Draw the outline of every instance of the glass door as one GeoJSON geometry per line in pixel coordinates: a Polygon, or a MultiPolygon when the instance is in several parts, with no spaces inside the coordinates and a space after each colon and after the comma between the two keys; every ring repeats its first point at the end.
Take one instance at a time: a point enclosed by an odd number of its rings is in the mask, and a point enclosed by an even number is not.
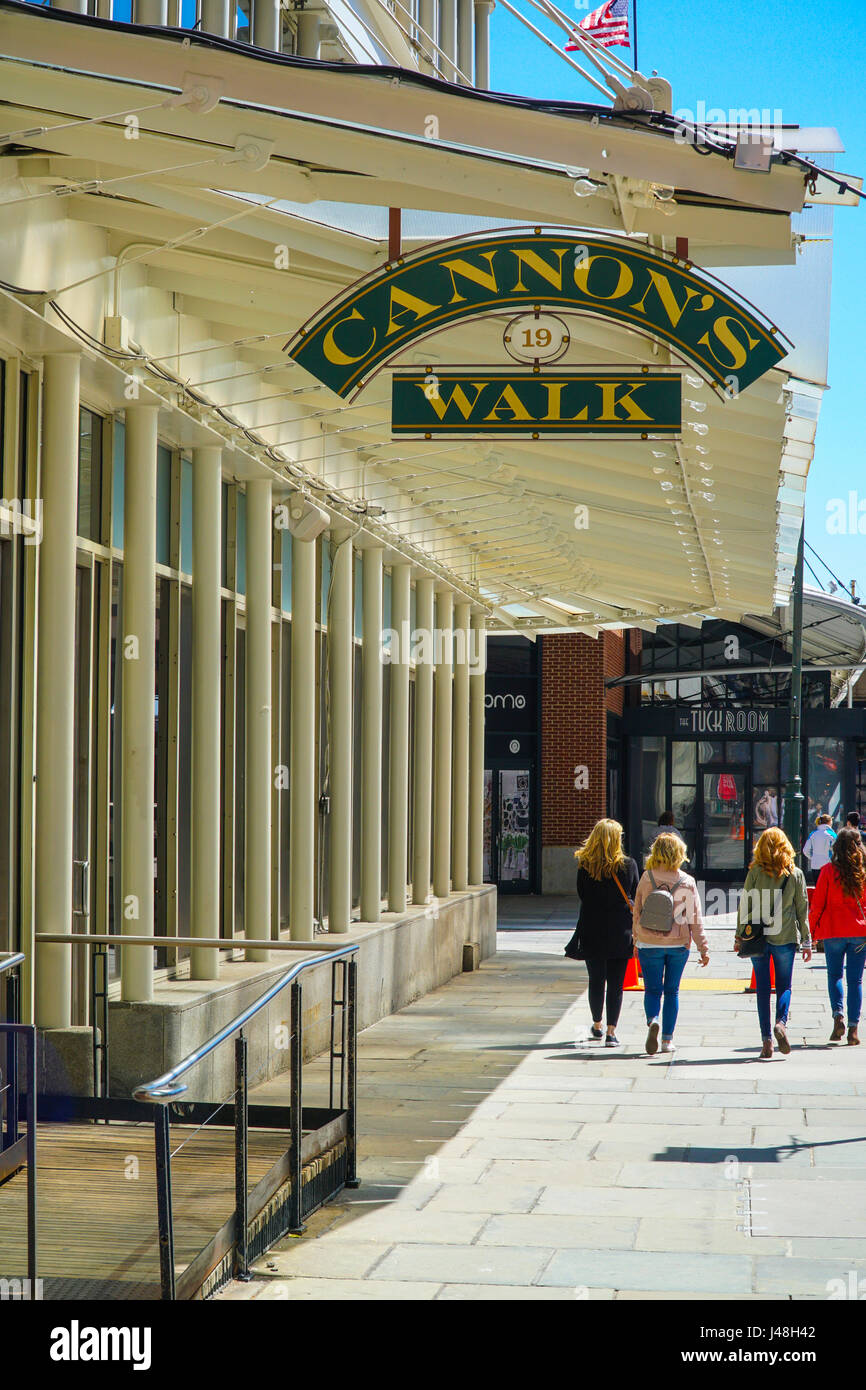
{"type": "Polygon", "coordinates": [[[751,853],[751,831],[746,809],[751,807],[749,771],[741,766],[720,765],[712,768],[701,766],[700,785],[702,801],[699,836],[699,870],[707,876],[733,877],[744,875],[751,853]]]}
{"type": "Polygon", "coordinates": [[[534,848],[535,816],[532,767],[494,767],[485,770],[484,803],[484,859],[485,881],[496,883],[500,892],[527,893],[532,892],[534,848]]]}

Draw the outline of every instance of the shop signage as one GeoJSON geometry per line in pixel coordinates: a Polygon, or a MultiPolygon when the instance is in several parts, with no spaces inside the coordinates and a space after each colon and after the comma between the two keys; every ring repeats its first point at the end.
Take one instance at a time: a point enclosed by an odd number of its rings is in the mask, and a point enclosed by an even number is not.
{"type": "Polygon", "coordinates": [[[392,375],[392,435],[424,438],[488,436],[538,438],[542,435],[621,438],[679,434],[681,429],[681,375],[641,369],[634,371],[518,370],[440,369],[429,367],[392,375]]]}
{"type": "Polygon", "coordinates": [[[770,711],[740,708],[699,707],[676,715],[676,730],[702,734],[770,733],[770,711]]]}
{"type": "Polygon", "coordinates": [[[488,731],[509,732],[535,732],[537,719],[537,676],[495,676],[488,673],[485,682],[485,725],[488,731]]]}
{"type": "Polygon", "coordinates": [[[690,361],[721,391],[740,392],[780,361],[787,351],[780,334],[724,286],[696,272],[685,262],[668,258],[640,243],[571,232],[532,230],[508,231],[434,244],[390,264],[355,283],[302,328],[286,347],[292,359],[343,398],[358,390],[378,368],[412,343],[463,319],[514,312],[524,305],[539,313],[544,308],[599,317],[668,343],[677,355],[690,361]]]}

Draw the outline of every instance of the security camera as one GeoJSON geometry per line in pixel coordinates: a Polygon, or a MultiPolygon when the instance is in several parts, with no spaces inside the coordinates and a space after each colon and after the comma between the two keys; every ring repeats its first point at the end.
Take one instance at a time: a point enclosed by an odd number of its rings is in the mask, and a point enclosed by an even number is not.
{"type": "Polygon", "coordinates": [[[329,528],[331,523],[328,513],[314,503],[301,492],[291,494],[287,502],[288,516],[287,528],[294,539],[301,541],[313,541],[329,528]]]}

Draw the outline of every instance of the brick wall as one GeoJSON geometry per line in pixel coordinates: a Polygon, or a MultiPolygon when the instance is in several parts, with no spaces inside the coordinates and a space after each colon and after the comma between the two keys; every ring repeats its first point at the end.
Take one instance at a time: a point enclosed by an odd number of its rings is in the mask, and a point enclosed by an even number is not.
{"type": "Polygon", "coordinates": [[[606,787],[605,641],[574,634],[552,635],[542,637],[542,846],[577,846],[605,811],[606,787]],[[588,769],[588,787],[582,791],[575,788],[575,768],[583,766],[588,769]]]}
{"type": "MultiPolygon", "coordinates": [[[[628,634],[621,632],[602,632],[600,639],[603,649],[603,658],[604,680],[611,680],[626,674],[626,638],[628,634]]],[[[621,716],[623,712],[624,687],[618,687],[606,691],[605,707],[609,713],[621,716]]]]}

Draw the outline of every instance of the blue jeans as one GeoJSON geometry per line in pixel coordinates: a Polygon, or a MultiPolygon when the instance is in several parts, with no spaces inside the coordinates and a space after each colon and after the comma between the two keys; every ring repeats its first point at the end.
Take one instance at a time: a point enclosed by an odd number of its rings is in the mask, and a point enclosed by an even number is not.
{"type": "Polygon", "coordinates": [[[771,1038],[770,1005],[771,989],[770,962],[772,958],[775,972],[776,994],[776,1022],[786,1023],[790,1007],[793,966],[797,948],[794,944],[775,945],[768,942],[764,953],[752,958],[756,982],[757,1005],[762,1038],[771,1038]]]}
{"type": "Polygon", "coordinates": [[[648,949],[639,949],[639,959],[644,978],[645,994],[644,999],[647,1024],[657,1019],[662,1010],[662,1035],[663,1041],[672,1038],[678,1015],[678,992],[681,979],[689,954],[689,948],[679,947],[669,949],[652,947],[648,949]]]}
{"type": "Polygon", "coordinates": [[[849,1026],[859,1023],[862,1005],[862,979],[866,957],[866,937],[846,937],[842,938],[825,938],[824,950],[830,1001],[834,1016],[843,1014],[843,990],[842,977],[844,968],[847,986],[847,1018],[849,1026]]]}

